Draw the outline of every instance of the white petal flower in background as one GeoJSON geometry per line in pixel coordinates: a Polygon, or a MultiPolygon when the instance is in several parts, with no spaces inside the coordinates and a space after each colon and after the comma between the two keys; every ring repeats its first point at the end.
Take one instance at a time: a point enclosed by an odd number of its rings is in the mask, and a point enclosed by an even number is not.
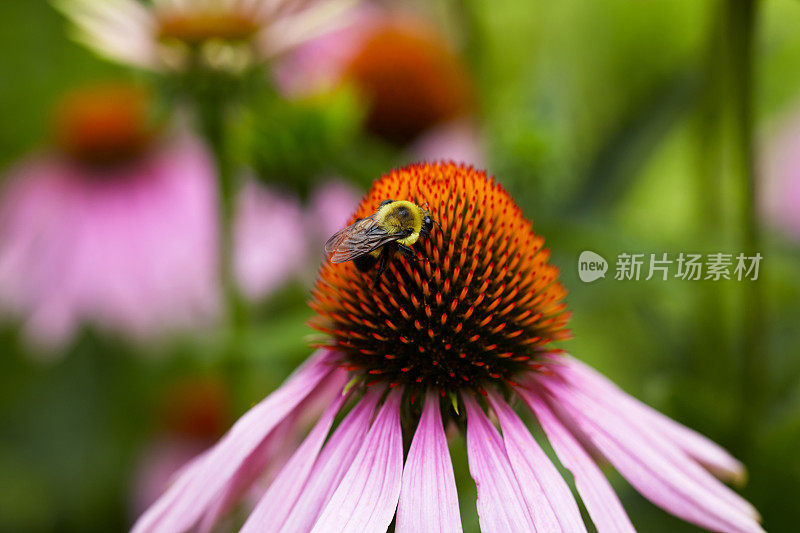
{"type": "Polygon", "coordinates": [[[73,23],[75,37],[97,53],[111,60],[141,68],[158,71],[181,70],[188,68],[197,57],[205,66],[230,70],[240,70],[250,65],[271,59],[311,39],[349,23],[348,14],[354,0],[323,0],[308,2],[253,0],[157,0],[150,5],[134,0],[57,0],[56,5],[73,23]]]}

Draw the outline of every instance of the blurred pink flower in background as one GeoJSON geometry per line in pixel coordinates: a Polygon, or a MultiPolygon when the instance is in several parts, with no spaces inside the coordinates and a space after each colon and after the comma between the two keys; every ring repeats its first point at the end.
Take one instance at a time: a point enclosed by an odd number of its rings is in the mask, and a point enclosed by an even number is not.
{"type": "Polygon", "coordinates": [[[279,289],[293,278],[303,278],[323,260],[322,245],[331,235],[346,225],[360,199],[360,194],[350,185],[340,180],[327,180],[313,190],[307,206],[302,206],[298,198],[287,193],[252,181],[246,183],[241,192],[236,222],[236,276],[243,294],[250,299],[260,299],[279,289]]]}
{"type": "Polygon", "coordinates": [[[478,168],[486,167],[487,159],[483,138],[477,125],[469,119],[460,119],[436,127],[423,134],[408,147],[407,154],[410,159],[430,162],[444,160],[449,160],[468,163],[478,168]]]}
{"type": "Polygon", "coordinates": [[[800,110],[795,110],[779,128],[777,133],[771,140],[765,151],[765,157],[762,167],[763,177],[760,181],[760,204],[762,214],[766,221],[796,241],[800,241],[800,110]]]}
{"type": "Polygon", "coordinates": [[[77,38],[99,54],[112,60],[151,70],[180,70],[190,67],[193,53],[198,53],[201,63],[208,67],[236,71],[281,54],[304,42],[349,23],[348,13],[355,0],[321,0],[304,2],[255,0],[156,0],[150,5],[134,0],[58,0],[57,5],[75,25],[77,38]]]}
{"type": "Polygon", "coordinates": [[[236,248],[235,266],[237,279],[242,293],[249,299],[261,298],[277,289],[280,285],[305,267],[307,261],[309,244],[303,226],[303,212],[298,199],[250,181],[245,184],[240,194],[238,211],[235,224],[236,248]]]}
{"type": "MultiPolygon", "coordinates": [[[[169,137],[148,121],[149,95],[135,85],[107,84],[85,88],[65,97],[56,114],[56,147],[29,157],[10,170],[0,193],[0,312],[22,322],[27,338],[45,349],[67,343],[85,322],[102,329],[144,339],[181,329],[195,329],[215,322],[219,312],[217,197],[214,166],[204,145],[185,132],[169,137]]],[[[236,277],[246,299],[263,299],[319,261],[309,253],[350,217],[359,196],[343,182],[328,182],[313,194],[312,207],[304,211],[298,199],[250,181],[240,190],[235,228],[236,277]]]]}
{"type": "Polygon", "coordinates": [[[342,84],[344,73],[356,53],[370,34],[388,15],[373,4],[363,3],[352,11],[350,24],[318,37],[302,44],[282,57],[273,67],[273,74],[279,90],[288,98],[299,99],[335,89],[342,84]]]}
{"type": "Polygon", "coordinates": [[[61,149],[33,155],[10,171],[0,199],[0,306],[24,322],[25,333],[39,344],[52,345],[68,341],[82,321],[90,321],[105,329],[119,330],[138,337],[171,328],[193,325],[214,313],[216,306],[216,201],[213,165],[202,146],[186,134],[153,142],[158,133],[147,122],[147,96],[140,88],[120,85],[105,85],[81,90],[65,98],[58,115],[56,136],[61,149]]]}
{"type": "Polygon", "coordinates": [[[302,98],[321,92],[329,91],[343,84],[351,84],[361,96],[367,109],[367,127],[375,134],[391,142],[406,146],[408,158],[431,160],[452,159],[482,166],[486,158],[479,128],[470,116],[474,110],[474,85],[466,66],[447,41],[429,22],[414,15],[392,13],[364,4],[352,13],[352,24],[302,45],[277,62],[274,71],[278,86],[288,98],[302,98]]]}
{"type": "Polygon", "coordinates": [[[361,199],[362,194],[346,182],[336,179],[332,179],[322,183],[312,192],[306,214],[306,226],[309,237],[312,241],[312,245],[319,250],[319,258],[322,258],[322,246],[332,234],[345,227],[353,214],[361,199]]]}

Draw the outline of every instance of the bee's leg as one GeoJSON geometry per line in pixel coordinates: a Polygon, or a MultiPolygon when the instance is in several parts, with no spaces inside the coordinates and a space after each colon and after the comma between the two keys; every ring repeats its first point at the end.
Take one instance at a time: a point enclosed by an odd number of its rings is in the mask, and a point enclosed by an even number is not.
{"type": "Polygon", "coordinates": [[[387,268],[388,266],[389,258],[392,252],[389,245],[385,245],[381,251],[380,259],[378,272],[372,286],[373,290],[377,285],[381,277],[387,268]]]}
{"type": "Polygon", "coordinates": [[[412,248],[402,244],[397,243],[398,249],[407,259],[417,261],[416,252],[412,248]]]}
{"type": "MultiPolygon", "coordinates": [[[[417,263],[419,264],[420,258],[418,258],[414,249],[412,248],[398,243],[397,245],[400,252],[410,261],[417,263]]],[[[426,262],[428,262],[431,260],[429,258],[425,258],[421,258],[426,262]]]]}

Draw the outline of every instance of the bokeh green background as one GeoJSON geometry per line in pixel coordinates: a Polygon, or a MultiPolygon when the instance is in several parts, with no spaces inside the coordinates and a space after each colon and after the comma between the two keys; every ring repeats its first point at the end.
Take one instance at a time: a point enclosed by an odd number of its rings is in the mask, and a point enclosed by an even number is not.
{"type": "MultiPolygon", "coordinates": [[[[594,250],[613,262],[618,253],[740,252],[742,212],[735,161],[724,59],[718,45],[727,31],[721,2],[690,0],[477,1],[425,3],[423,7],[460,41],[479,90],[479,113],[488,149],[488,169],[511,191],[549,245],[569,293],[574,338],[561,346],[599,369],[632,394],[725,445],[747,463],[750,475],[743,492],[761,511],[768,531],[796,531],[800,510],[800,245],[765,227],[759,249],[764,257],[759,283],[765,302],[756,375],[743,371],[744,282],[616,281],[611,277],[586,285],[577,278],[577,257],[582,250],[594,250]]],[[[157,429],[153,414],[162,388],[179,376],[218,373],[216,338],[180,339],[165,346],[143,348],[87,330],[61,358],[48,363],[32,358],[11,324],[0,335],[0,531],[111,531],[130,526],[130,484],[139,451],[157,429]]],[[[63,91],[87,81],[131,76],[67,39],[64,20],[43,0],[0,1],[0,169],[48,141],[50,106],[63,91]]],[[[274,388],[307,354],[307,286],[296,281],[259,307],[257,320],[246,336],[246,357],[235,363],[234,415],[240,414],[274,388]]],[[[782,120],[800,104],[800,3],[794,0],[765,0],[758,4],[755,80],[756,137],[761,148],[769,145],[782,120]]],[[[315,160],[301,147],[270,171],[298,179],[326,165],[325,154],[339,154],[335,168],[360,183],[399,162],[398,156],[351,133],[357,112],[337,98],[333,110],[303,112],[290,106],[278,111],[290,133],[325,123],[331,130],[313,139],[315,160]],[[341,149],[342,138],[354,143],[341,149]]],[[[609,469],[609,473],[633,522],[642,531],[687,531],[691,528],[652,506],[609,469]]],[[[465,529],[476,530],[475,490],[467,472],[463,441],[453,444],[465,529]]]]}

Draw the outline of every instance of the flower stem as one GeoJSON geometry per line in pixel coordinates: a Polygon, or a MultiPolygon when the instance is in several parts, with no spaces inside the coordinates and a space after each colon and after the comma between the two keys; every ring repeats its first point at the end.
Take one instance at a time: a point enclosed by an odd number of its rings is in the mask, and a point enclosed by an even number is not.
{"type": "Polygon", "coordinates": [[[229,340],[233,349],[237,345],[243,331],[246,317],[245,306],[236,282],[234,266],[234,216],[238,185],[235,169],[229,154],[229,147],[226,142],[228,129],[226,118],[227,107],[224,102],[214,98],[198,102],[198,112],[201,130],[213,154],[216,166],[219,192],[218,214],[219,218],[219,273],[222,292],[226,325],[231,336],[229,340]]]}
{"type": "MultiPolygon", "coordinates": [[[[720,57],[724,56],[726,48],[726,28],[721,16],[725,8],[718,3],[713,6],[707,37],[707,49],[701,65],[703,80],[696,119],[695,144],[697,169],[696,184],[696,224],[699,229],[697,244],[705,252],[711,252],[712,245],[718,247],[721,239],[725,242],[723,207],[722,202],[716,200],[724,197],[723,172],[726,147],[723,140],[724,104],[720,97],[726,85],[726,68],[720,57]]],[[[734,369],[738,354],[733,354],[729,336],[726,331],[724,285],[709,281],[698,283],[697,294],[697,324],[701,325],[696,336],[696,349],[691,358],[693,377],[701,379],[710,389],[727,393],[737,375],[734,369]]]]}
{"type": "MultiPolygon", "coordinates": [[[[741,203],[740,209],[743,251],[747,255],[753,255],[759,251],[760,239],[757,217],[757,196],[755,166],[754,125],[754,42],[756,26],[757,0],[727,0],[728,54],[727,60],[729,65],[733,131],[733,153],[738,192],[741,203]]],[[[763,406],[763,397],[765,390],[765,376],[764,324],[762,286],[763,282],[759,281],[743,281],[742,350],[742,388],[741,403],[742,453],[750,453],[757,432],[763,406]]]]}

